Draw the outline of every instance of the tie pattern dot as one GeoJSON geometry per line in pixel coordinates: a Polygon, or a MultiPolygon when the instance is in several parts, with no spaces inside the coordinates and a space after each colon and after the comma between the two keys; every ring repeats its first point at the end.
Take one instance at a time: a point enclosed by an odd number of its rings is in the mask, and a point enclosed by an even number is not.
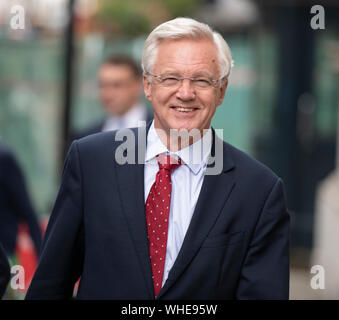
{"type": "Polygon", "coordinates": [[[159,171],[157,172],[155,181],[152,186],[146,201],[145,207],[150,256],[155,297],[157,296],[161,289],[165,262],[167,243],[168,222],[170,209],[171,193],[171,175],[172,171],[181,165],[181,159],[176,160],[165,154],[161,154],[157,156],[159,171]]]}

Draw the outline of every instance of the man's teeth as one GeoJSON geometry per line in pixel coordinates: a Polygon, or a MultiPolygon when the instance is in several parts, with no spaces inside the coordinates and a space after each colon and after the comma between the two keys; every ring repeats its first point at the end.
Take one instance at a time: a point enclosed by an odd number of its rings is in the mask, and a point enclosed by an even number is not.
{"type": "Polygon", "coordinates": [[[176,107],[174,108],[178,111],[187,112],[192,111],[195,109],[193,108],[188,108],[176,107]]]}

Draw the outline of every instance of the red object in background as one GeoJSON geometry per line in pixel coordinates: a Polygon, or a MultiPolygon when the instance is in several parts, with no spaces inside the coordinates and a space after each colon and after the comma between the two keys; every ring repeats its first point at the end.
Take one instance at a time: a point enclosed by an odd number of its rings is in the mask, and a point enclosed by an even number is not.
{"type": "MultiPolygon", "coordinates": [[[[25,289],[20,291],[24,293],[26,292],[31,282],[33,276],[36,269],[38,260],[33,242],[32,241],[29,232],[29,230],[26,224],[20,224],[18,230],[17,240],[16,251],[17,264],[23,266],[25,273],[25,289]]],[[[42,234],[46,233],[45,232],[48,221],[48,219],[42,219],[41,226],[42,234]]]]}
{"type": "MultiPolygon", "coordinates": [[[[23,290],[18,289],[20,293],[25,294],[30,284],[36,269],[38,260],[35,250],[35,248],[30,236],[28,228],[26,224],[20,224],[18,230],[17,242],[16,251],[17,264],[23,266],[25,273],[25,289],[23,290]]],[[[48,222],[48,218],[43,218],[40,222],[42,234],[43,236],[47,228],[48,222]]],[[[79,279],[75,285],[73,294],[76,295],[78,289],[79,283],[79,279]]]]}
{"type": "Polygon", "coordinates": [[[29,286],[36,268],[37,266],[37,257],[34,246],[30,237],[28,227],[24,224],[20,224],[18,230],[17,241],[16,252],[17,264],[23,266],[25,273],[25,289],[22,291],[25,292],[29,286]]]}

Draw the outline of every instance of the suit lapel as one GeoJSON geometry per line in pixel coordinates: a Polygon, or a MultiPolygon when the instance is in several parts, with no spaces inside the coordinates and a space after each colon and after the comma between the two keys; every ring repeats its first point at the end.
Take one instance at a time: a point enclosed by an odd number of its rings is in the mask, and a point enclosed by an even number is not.
{"type": "MultiPolygon", "coordinates": [[[[222,172],[218,175],[206,175],[201,190],[197,204],[190,224],[178,256],[170,272],[167,280],[158,297],[159,298],[173,285],[188,265],[198,251],[202,243],[218,217],[234,185],[234,165],[226,149],[226,144],[223,143],[223,167],[222,172]]],[[[147,289],[151,298],[154,299],[154,293],[147,235],[147,228],[144,204],[144,164],[136,161],[136,164],[126,164],[122,165],[116,164],[117,181],[123,208],[130,232],[131,237],[135,246],[147,289]]],[[[215,140],[219,139],[213,130],[212,156],[215,148],[215,140]]],[[[142,148],[139,159],[144,161],[145,157],[145,148],[142,148]]],[[[141,134],[145,137],[150,127],[151,121],[141,134]]],[[[136,150],[136,160],[138,157],[138,151],[140,148],[140,141],[139,139],[136,150]]]]}
{"type": "MultiPolygon", "coordinates": [[[[121,165],[116,163],[117,171],[116,169],[118,183],[117,183],[120,193],[121,201],[130,232],[138,257],[144,278],[150,297],[154,300],[154,294],[151,268],[148,245],[146,220],[144,206],[144,168],[145,148],[140,148],[140,143],[135,143],[136,147],[135,159],[136,160],[135,164],[125,164],[121,165]],[[141,150],[139,160],[143,158],[142,162],[138,161],[138,151],[141,150]]],[[[148,131],[150,124],[147,128],[139,129],[139,135],[135,134],[136,140],[140,135],[141,139],[146,136],[146,130],[148,131]]],[[[134,131],[136,134],[137,130],[134,131]]]]}
{"type": "MultiPolygon", "coordinates": [[[[191,221],[182,245],[176,260],[172,268],[169,273],[168,278],[158,297],[159,298],[172,286],[182,273],[199,250],[202,243],[206,237],[209,231],[213,226],[230,194],[234,185],[234,171],[232,171],[234,165],[230,156],[226,149],[226,144],[222,142],[223,148],[223,168],[221,173],[217,175],[206,175],[204,179],[196,207],[191,221]]],[[[219,139],[213,130],[212,156],[215,148],[215,139],[219,139]]]]}

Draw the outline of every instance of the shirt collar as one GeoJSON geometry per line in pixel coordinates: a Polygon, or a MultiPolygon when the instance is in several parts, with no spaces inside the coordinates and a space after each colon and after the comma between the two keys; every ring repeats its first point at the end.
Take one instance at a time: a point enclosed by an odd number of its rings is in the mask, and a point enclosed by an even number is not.
{"type": "Polygon", "coordinates": [[[212,141],[212,133],[210,128],[206,131],[202,138],[190,145],[182,149],[175,152],[170,152],[167,148],[162,142],[158,136],[154,127],[154,120],[153,120],[147,135],[147,146],[145,158],[145,162],[152,162],[156,163],[156,156],[162,153],[166,153],[170,155],[175,155],[181,158],[182,160],[190,169],[195,175],[202,169],[207,166],[207,161],[209,154],[210,156],[212,141]]]}
{"type": "Polygon", "coordinates": [[[133,127],[137,127],[138,125],[138,121],[147,119],[146,118],[146,110],[142,104],[138,103],[136,103],[127,113],[122,116],[122,120],[124,121],[126,127],[128,128],[133,127]]]}
{"type": "Polygon", "coordinates": [[[136,103],[133,107],[124,114],[121,116],[115,115],[111,115],[106,119],[105,126],[108,130],[114,130],[118,129],[127,128],[137,127],[138,125],[138,121],[147,119],[146,118],[146,110],[142,104],[138,103],[136,103]]]}

